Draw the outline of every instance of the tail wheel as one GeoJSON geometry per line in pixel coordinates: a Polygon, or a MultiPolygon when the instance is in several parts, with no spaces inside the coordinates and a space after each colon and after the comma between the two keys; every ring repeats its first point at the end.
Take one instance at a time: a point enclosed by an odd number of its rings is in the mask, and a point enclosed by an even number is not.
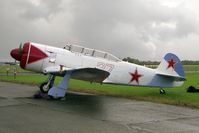
{"type": "Polygon", "coordinates": [[[52,85],[48,85],[48,82],[44,82],[39,86],[41,87],[39,87],[41,92],[44,93],[48,93],[49,89],[53,86],[52,85]]]}
{"type": "Polygon", "coordinates": [[[160,89],[160,94],[166,94],[165,90],[164,89],[160,89]]]}

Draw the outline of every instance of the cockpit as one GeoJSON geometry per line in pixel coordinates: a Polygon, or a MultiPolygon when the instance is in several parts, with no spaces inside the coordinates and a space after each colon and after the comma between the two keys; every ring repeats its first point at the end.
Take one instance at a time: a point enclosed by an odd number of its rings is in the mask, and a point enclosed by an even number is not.
{"type": "Polygon", "coordinates": [[[106,52],[93,49],[88,48],[81,46],[68,44],[63,48],[65,49],[72,52],[79,53],[84,55],[89,56],[100,58],[106,59],[112,61],[118,62],[121,61],[120,59],[111,54],[106,52]]]}

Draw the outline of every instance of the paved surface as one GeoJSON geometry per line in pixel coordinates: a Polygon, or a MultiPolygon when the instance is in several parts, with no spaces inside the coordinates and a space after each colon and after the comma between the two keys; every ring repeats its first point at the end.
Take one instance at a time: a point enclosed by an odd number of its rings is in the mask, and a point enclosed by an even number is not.
{"type": "Polygon", "coordinates": [[[136,101],[111,97],[97,96],[86,94],[79,94],[71,93],[67,95],[66,100],[59,101],[40,99],[34,99],[30,97],[37,91],[37,87],[10,83],[0,82],[0,133],[173,133],[171,132],[180,133],[199,133],[199,110],[160,104],[158,104],[147,102],[136,101]]]}

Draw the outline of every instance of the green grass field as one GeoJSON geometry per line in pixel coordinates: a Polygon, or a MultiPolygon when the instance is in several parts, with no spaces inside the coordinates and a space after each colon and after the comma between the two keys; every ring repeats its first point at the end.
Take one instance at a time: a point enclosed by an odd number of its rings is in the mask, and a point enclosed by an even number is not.
{"type": "MultiPolygon", "coordinates": [[[[185,89],[191,85],[192,85],[199,88],[199,73],[187,73],[186,75],[187,81],[185,81],[184,85],[180,87],[172,88],[165,88],[166,92],[166,95],[160,95],[159,92],[159,88],[145,87],[125,86],[117,85],[113,85],[103,84],[103,85],[96,83],[91,84],[87,82],[76,80],[71,79],[70,81],[69,90],[83,92],[87,92],[96,94],[114,96],[119,97],[123,97],[132,99],[150,101],[159,103],[163,103],[182,106],[194,107],[199,108],[199,93],[187,93],[185,89]]],[[[11,75],[9,76],[0,76],[0,80],[3,81],[7,81],[23,83],[28,84],[34,84],[38,85],[42,82],[47,79],[47,76],[46,76],[38,74],[36,75],[18,75],[16,79],[11,75]]],[[[57,84],[62,79],[58,77],[55,82],[57,84]]]]}

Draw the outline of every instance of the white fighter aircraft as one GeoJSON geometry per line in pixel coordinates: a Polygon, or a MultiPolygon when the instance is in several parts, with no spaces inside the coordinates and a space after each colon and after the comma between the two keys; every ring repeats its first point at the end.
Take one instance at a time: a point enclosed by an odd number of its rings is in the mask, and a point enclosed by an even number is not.
{"type": "Polygon", "coordinates": [[[40,91],[48,93],[48,95],[54,98],[60,98],[65,96],[68,86],[70,78],[78,79],[87,81],[94,82],[109,84],[118,84],[134,86],[143,86],[160,87],[160,93],[164,94],[166,92],[162,89],[166,87],[171,87],[178,86],[182,85],[185,79],[185,76],[182,65],[178,57],[171,53],[166,54],[159,66],[155,69],[149,68],[135,64],[125,62],[110,54],[109,53],[100,51],[75,45],[67,45],[63,48],[59,48],[40,44],[31,42],[27,42],[20,45],[20,47],[12,50],[10,53],[13,58],[20,61],[21,68],[32,71],[50,75],[48,81],[43,82],[40,87],[40,91]],[[62,76],[63,80],[59,84],[57,87],[53,86],[54,82],[55,76],[62,76]]]}

